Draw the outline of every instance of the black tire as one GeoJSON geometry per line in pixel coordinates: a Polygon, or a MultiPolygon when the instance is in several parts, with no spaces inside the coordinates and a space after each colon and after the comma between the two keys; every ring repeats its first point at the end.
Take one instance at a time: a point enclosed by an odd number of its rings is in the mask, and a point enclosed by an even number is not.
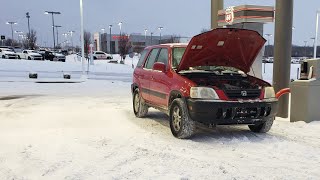
{"type": "Polygon", "coordinates": [[[5,59],[5,56],[3,54],[2,59],[5,59]]]}
{"type": "Polygon", "coordinates": [[[263,123],[253,125],[249,125],[249,129],[253,132],[258,133],[264,133],[268,132],[271,128],[273,124],[275,117],[270,117],[263,123]]]}
{"type": "Polygon", "coordinates": [[[194,134],[195,128],[195,122],[190,118],[186,104],[181,98],[176,98],[172,103],[170,107],[170,126],[172,134],[177,138],[182,139],[186,139],[190,138],[194,134]]]}
{"type": "Polygon", "coordinates": [[[97,57],[94,56],[93,59],[96,60],[97,60],[97,57]]]}
{"type": "Polygon", "coordinates": [[[18,54],[18,59],[22,59],[21,58],[18,54]]]}
{"type": "Polygon", "coordinates": [[[28,56],[28,60],[31,60],[30,56],[29,58],[28,56]]]}
{"type": "Polygon", "coordinates": [[[133,110],[136,117],[141,118],[145,117],[147,115],[148,111],[148,107],[145,103],[145,102],[141,96],[138,88],[136,89],[135,90],[133,94],[133,110]]]}

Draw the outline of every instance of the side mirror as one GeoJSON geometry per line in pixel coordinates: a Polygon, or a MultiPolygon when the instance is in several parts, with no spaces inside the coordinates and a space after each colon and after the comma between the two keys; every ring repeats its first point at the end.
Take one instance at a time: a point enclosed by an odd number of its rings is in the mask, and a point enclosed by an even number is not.
{"type": "Polygon", "coordinates": [[[160,62],[156,62],[155,64],[154,62],[153,69],[153,70],[162,72],[166,72],[166,65],[164,63],[160,62]]]}

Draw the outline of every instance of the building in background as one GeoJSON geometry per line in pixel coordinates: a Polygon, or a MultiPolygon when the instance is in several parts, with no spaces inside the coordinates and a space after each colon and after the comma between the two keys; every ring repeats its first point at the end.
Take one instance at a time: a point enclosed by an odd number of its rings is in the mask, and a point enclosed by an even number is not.
{"type": "MultiPolygon", "coordinates": [[[[120,35],[118,34],[112,34],[110,40],[110,34],[104,33],[94,33],[94,50],[99,51],[103,51],[109,53],[114,54],[119,52],[119,45],[120,35]],[[111,45],[110,43],[111,40],[111,45]]],[[[140,52],[147,46],[153,45],[160,44],[160,36],[146,36],[141,34],[133,33],[131,35],[127,34],[122,36],[126,36],[131,44],[131,51],[134,52],[140,52]]],[[[173,35],[166,35],[161,37],[161,43],[185,42],[187,42],[191,39],[187,37],[180,37],[173,35]]]]}

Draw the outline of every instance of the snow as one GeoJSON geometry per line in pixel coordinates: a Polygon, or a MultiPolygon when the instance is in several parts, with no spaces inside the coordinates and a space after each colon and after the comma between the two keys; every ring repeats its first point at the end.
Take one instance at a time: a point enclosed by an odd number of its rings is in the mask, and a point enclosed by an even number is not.
{"type": "MultiPolygon", "coordinates": [[[[105,61],[96,61],[88,75],[88,80],[82,83],[58,83],[40,84],[28,79],[25,74],[31,71],[39,72],[42,77],[57,79],[61,77],[61,71],[71,73],[74,79],[80,79],[81,64],[76,58],[71,56],[66,63],[7,60],[0,59],[0,179],[155,179],[316,179],[320,178],[320,172],[317,167],[320,167],[320,122],[304,123],[305,122],[290,123],[288,119],[277,118],[273,127],[268,134],[257,134],[250,132],[246,126],[222,126],[212,129],[200,127],[195,137],[189,140],[180,140],[173,137],[170,131],[168,117],[159,111],[151,109],[147,118],[139,119],[135,117],[132,111],[132,102],[130,88],[132,77],[131,58],[126,59],[125,64],[112,64],[105,61]]],[[[266,77],[270,77],[272,71],[268,63],[266,77]]],[[[135,56],[134,63],[138,62],[135,56]]]]}

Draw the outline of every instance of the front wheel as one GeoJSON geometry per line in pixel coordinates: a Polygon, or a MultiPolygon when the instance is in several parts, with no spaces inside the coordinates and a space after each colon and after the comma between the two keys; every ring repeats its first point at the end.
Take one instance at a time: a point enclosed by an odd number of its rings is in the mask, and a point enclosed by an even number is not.
{"type": "Polygon", "coordinates": [[[31,60],[30,56],[29,58],[28,56],[28,60],[31,60]]]}
{"type": "Polygon", "coordinates": [[[2,59],[5,59],[5,56],[3,54],[2,59]]]}
{"type": "Polygon", "coordinates": [[[268,132],[271,128],[273,124],[275,117],[269,117],[264,123],[252,125],[249,125],[249,129],[253,132],[258,133],[264,133],[268,132]]]}
{"type": "Polygon", "coordinates": [[[171,106],[170,109],[170,126],[172,134],[177,138],[181,139],[185,139],[189,138],[194,134],[195,128],[195,122],[190,118],[186,104],[181,98],[178,98],[173,101],[171,106]]]}
{"type": "Polygon", "coordinates": [[[133,108],[135,116],[139,118],[142,118],[146,116],[148,112],[148,107],[145,103],[143,99],[140,94],[138,87],[134,92],[133,97],[133,108]]]}

